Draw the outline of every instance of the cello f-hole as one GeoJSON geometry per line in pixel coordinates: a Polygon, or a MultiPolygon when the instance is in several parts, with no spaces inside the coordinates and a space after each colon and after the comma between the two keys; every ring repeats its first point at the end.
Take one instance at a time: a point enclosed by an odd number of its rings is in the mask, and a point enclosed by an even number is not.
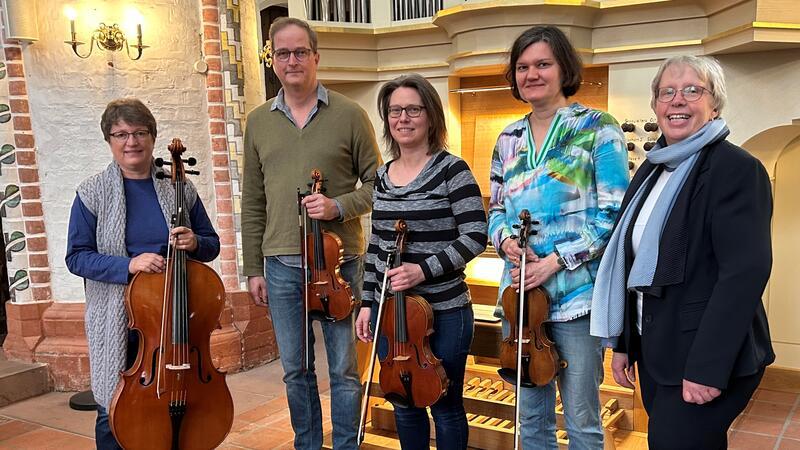
{"type": "Polygon", "coordinates": [[[204,374],[202,361],[202,355],[197,347],[192,347],[191,352],[196,355],[196,362],[198,378],[200,382],[206,384],[211,382],[212,378],[212,374],[204,374]]]}
{"type": "Polygon", "coordinates": [[[142,374],[139,379],[139,383],[143,386],[148,386],[152,384],[155,379],[155,375],[157,371],[157,365],[158,355],[160,348],[156,347],[153,352],[149,370],[147,370],[142,372],[142,374]],[[146,374],[148,373],[151,375],[149,380],[146,379],[146,374]]]}

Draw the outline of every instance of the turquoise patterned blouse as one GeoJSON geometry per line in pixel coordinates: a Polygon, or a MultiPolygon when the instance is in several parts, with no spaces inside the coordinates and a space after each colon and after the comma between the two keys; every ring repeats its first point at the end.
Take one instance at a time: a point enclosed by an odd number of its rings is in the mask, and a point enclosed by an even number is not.
{"type": "MultiPolygon", "coordinates": [[[[593,286],[602,253],[611,234],[629,178],[625,140],[619,125],[610,114],[574,103],[557,111],[538,157],[532,147],[528,115],[505,128],[498,138],[493,152],[490,175],[491,193],[489,208],[489,233],[494,246],[503,257],[500,243],[514,234],[513,225],[519,222],[519,213],[527,208],[534,220],[540,223],[533,228],[539,232],[529,239],[529,245],[538,256],[544,257],[555,251],[565,260],[567,268],[558,272],[542,285],[551,296],[550,320],[558,322],[571,320],[589,314],[593,286]]],[[[502,292],[511,282],[511,263],[506,261],[500,285],[496,316],[502,317],[502,292]]]]}

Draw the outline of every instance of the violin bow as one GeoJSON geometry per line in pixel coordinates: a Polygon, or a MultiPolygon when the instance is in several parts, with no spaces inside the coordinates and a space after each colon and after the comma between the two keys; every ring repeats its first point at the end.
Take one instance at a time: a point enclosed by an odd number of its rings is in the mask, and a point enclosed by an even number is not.
{"type": "Polygon", "coordinates": [[[520,284],[517,309],[518,322],[517,351],[516,390],[515,405],[514,450],[519,450],[520,422],[520,409],[519,404],[522,397],[521,393],[522,371],[522,348],[524,316],[523,310],[525,302],[525,275],[527,255],[527,243],[530,224],[530,212],[526,209],[520,213],[520,228],[518,244],[522,252],[520,259],[520,284]]]}
{"type": "Polygon", "coordinates": [[[301,203],[304,196],[298,187],[297,192],[298,216],[301,238],[301,255],[302,265],[304,301],[303,328],[303,368],[304,372],[308,372],[310,365],[310,350],[308,345],[309,323],[308,277],[307,246],[308,242],[307,235],[307,210],[303,208],[301,203]]]}
{"type": "Polygon", "coordinates": [[[368,378],[366,383],[365,394],[362,401],[361,412],[357,442],[359,446],[363,443],[365,436],[366,418],[371,385],[373,377],[375,360],[382,316],[384,307],[384,303],[388,277],[386,274],[392,264],[395,253],[392,251],[388,253],[385,267],[380,296],[380,299],[377,316],[375,330],[373,334],[373,341],[368,368],[368,378]]]}

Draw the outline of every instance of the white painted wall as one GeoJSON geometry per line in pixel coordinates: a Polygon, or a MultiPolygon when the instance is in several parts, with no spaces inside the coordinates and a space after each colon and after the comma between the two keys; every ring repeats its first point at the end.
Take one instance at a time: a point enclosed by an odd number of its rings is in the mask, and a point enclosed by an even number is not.
{"type": "Polygon", "coordinates": [[[77,184],[89,175],[103,170],[111,160],[111,154],[100,130],[99,121],[106,104],[114,98],[136,96],[151,108],[159,126],[155,155],[169,157],[165,147],[174,136],[182,139],[190,155],[196,157],[201,175],[193,178],[210,216],[215,217],[204,75],[193,73],[192,65],[201,53],[198,34],[202,30],[198,0],[162,0],[139,3],[127,1],[71,1],[79,15],[76,24],[78,40],[87,39],[90,28],[102,21],[107,23],[122,22],[125,6],[135,4],[144,20],[142,26],[145,44],[150,46],[139,61],[131,61],[122,53],[112,55],[96,50],[89,59],[78,59],[63,41],[69,39],[69,23],[62,11],[64,3],[60,0],[37,0],[40,40],[24,51],[33,128],[37,141],[39,170],[47,231],[53,296],[56,301],[84,301],[82,280],[67,271],[64,261],[69,213],[77,184]],[[88,6],[97,7],[97,11],[90,11],[88,6]]]}
{"type": "Polygon", "coordinates": [[[731,130],[730,141],[740,145],[751,137],[763,131],[776,126],[790,124],[792,120],[800,118],[800,84],[797,79],[800,72],[800,50],[790,50],[743,54],[721,55],[718,58],[724,69],[727,81],[729,103],[722,114],[729,124],[731,130]]]}

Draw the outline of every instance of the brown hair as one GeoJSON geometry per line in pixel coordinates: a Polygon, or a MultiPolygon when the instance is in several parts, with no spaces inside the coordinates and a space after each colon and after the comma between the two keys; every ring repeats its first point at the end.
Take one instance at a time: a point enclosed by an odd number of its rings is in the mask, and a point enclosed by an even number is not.
{"type": "Polygon", "coordinates": [[[428,120],[428,137],[429,153],[435,153],[447,147],[446,138],[447,134],[446,123],[442,103],[436,90],[425,78],[418,74],[410,74],[401,76],[384,84],[378,95],[378,109],[384,124],[383,129],[383,138],[393,159],[397,159],[400,155],[399,146],[392,136],[388,119],[388,109],[391,96],[396,89],[403,87],[415,89],[420,95],[428,120]]]}
{"type": "Polygon", "coordinates": [[[300,19],[289,17],[281,17],[276,20],[270,25],[269,32],[269,38],[272,44],[274,50],[274,39],[276,34],[288,26],[293,25],[303,29],[307,33],[312,52],[317,54],[318,44],[318,38],[316,32],[312,29],[308,23],[300,19]]]}
{"type": "Polygon", "coordinates": [[[516,82],[516,64],[520,56],[529,46],[539,42],[545,42],[549,45],[559,67],[561,74],[562,94],[567,98],[576,94],[580,87],[582,79],[582,62],[576,51],[564,33],[558,27],[547,25],[542,26],[535,26],[523,32],[514,42],[509,52],[510,58],[505,74],[505,78],[509,82],[514,98],[524,102],[525,101],[520,95],[516,82]]]}
{"type": "Polygon", "coordinates": [[[104,139],[108,142],[110,138],[111,128],[121,120],[131,125],[141,125],[146,127],[154,140],[157,136],[157,126],[156,121],[150,110],[139,100],[135,98],[123,98],[114,100],[109,103],[102,115],[100,124],[104,139]]]}

